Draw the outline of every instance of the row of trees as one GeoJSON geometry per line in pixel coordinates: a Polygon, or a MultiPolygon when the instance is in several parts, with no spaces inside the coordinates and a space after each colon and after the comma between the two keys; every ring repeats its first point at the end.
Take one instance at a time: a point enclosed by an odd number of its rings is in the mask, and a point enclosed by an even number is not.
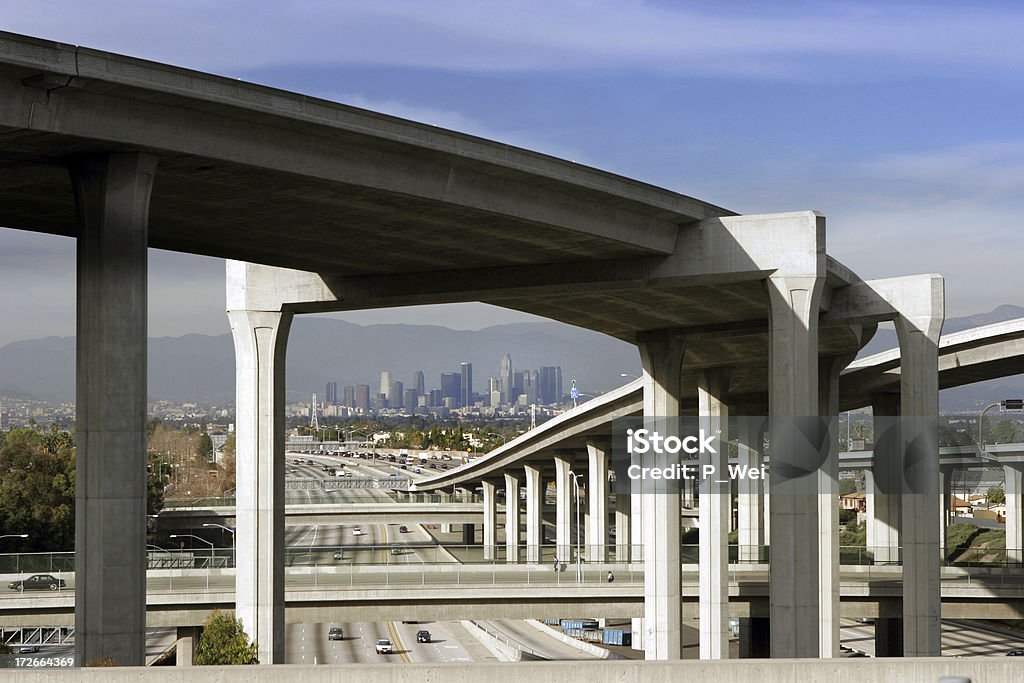
{"type": "MultiPolygon", "coordinates": [[[[3,539],[0,552],[30,552],[69,551],[74,550],[76,458],[74,436],[52,425],[48,429],[34,428],[14,429],[0,435],[0,535],[27,534],[27,538],[3,539]]],[[[208,435],[187,430],[169,428],[157,421],[151,421],[148,428],[149,440],[147,494],[147,514],[156,515],[162,510],[165,497],[212,496],[234,488],[233,439],[229,440],[229,452],[218,467],[212,463],[212,443],[208,435]]],[[[150,521],[150,543],[154,540],[150,521]]]]}

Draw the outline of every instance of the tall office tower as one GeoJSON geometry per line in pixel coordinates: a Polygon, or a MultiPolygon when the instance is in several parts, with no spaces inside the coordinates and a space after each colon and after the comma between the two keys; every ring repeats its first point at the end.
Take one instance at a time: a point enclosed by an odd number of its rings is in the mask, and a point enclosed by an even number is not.
{"type": "Polygon", "coordinates": [[[429,392],[429,399],[427,405],[430,407],[438,407],[442,405],[443,399],[443,395],[441,389],[434,389],[429,392]]]}
{"type": "Polygon", "coordinates": [[[387,395],[388,402],[388,406],[392,408],[403,408],[403,392],[404,388],[402,382],[395,380],[390,383],[389,391],[387,395]]]}
{"type": "Polygon", "coordinates": [[[461,377],[459,373],[442,373],[441,378],[441,392],[442,404],[445,399],[451,399],[453,405],[457,407],[461,392],[461,377]]]}
{"type": "Polygon", "coordinates": [[[351,385],[346,385],[343,389],[342,405],[350,408],[355,407],[355,388],[351,385]]]}
{"type": "Polygon", "coordinates": [[[370,412],[370,389],[369,385],[361,384],[355,387],[354,404],[355,409],[365,414],[370,412]]]}
{"type": "Polygon", "coordinates": [[[525,398],[526,405],[537,403],[538,393],[539,373],[535,370],[530,371],[524,371],[522,377],[522,394],[525,398]]]}
{"type": "Polygon", "coordinates": [[[337,393],[337,382],[327,382],[324,401],[327,404],[337,404],[338,400],[337,393]]]}
{"type": "Polygon", "coordinates": [[[518,397],[524,393],[524,372],[513,372],[513,398],[518,401],[518,397]]]}
{"type": "Polygon", "coordinates": [[[419,370],[414,373],[413,381],[414,389],[416,392],[417,396],[425,394],[425,380],[423,371],[419,370]]]}
{"type": "Polygon", "coordinates": [[[403,407],[411,413],[415,413],[418,402],[418,395],[413,387],[404,391],[404,398],[403,407]]]}
{"type": "Polygon", "coordinates": [[[382,371],[380,377],[380,388],[378,393],[387,396],[389,393],[392,381],[392,377],[390,371],[382,371]]]}
{"type": "Polygon", "coordinates": [[[500,405],[501,401],[500,383],[500,379],[496,377],[489,377],[487,384],[488,390],[487,395],[488,403],[491,407],[496,408],[500,405]]]}
{"type": "Polygon", "coordinates": [[[560,366],[546,366],[539,369],[538,395],[539,401],[543,404],[554,404],[560,402],[562,394],[562,383],[561,370],[560,366]]]}
{"type": "Polygon", "coordinates": [[[512,362],[510,354],[505,354],[501,363],[501,371],[499,377],[501,384],[502,402],[506,404],[511,404],[514,399],[511,395],[513,390],[512,362]]]}
{"type": "Polygon", "coordinates": [[[472,364],[464,361],[461,365],[461,381],[460,402],[463,407],[470,407],[473,403],[472,372],[472,364]]]}

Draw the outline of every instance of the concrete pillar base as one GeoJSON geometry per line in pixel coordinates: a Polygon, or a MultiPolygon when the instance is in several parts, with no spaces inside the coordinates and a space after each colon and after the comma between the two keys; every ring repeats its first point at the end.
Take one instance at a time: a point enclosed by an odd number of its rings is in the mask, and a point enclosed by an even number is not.
{"type": "Polygon", "coordinates": [[[875,622],[875,657],[902,657],[904,653],[904,623],[902,618],[877,618],[875,622]]]}
{"type": "Polygon", "coordinates": [[[739,623],[739,658],[743,659],[760,658],[770,658],[770,646],[771,622],[769,618],[758,617],[756,618],[740,618],[739,623]]]}

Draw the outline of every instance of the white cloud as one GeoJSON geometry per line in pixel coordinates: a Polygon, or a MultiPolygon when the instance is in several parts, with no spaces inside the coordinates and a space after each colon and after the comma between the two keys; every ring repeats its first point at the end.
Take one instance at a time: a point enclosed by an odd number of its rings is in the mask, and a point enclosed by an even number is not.
{"type": "MultiPolygon", "coordinates": [[[[87,4],[65,0],[7,0],[0,3],[6,29],[226,73],[272,65],[353,63],[467,70],[545,70],[616,66],[657,68],[679,73],[726,74],[804,78],[815,72],[827,76],[830,66],[815,63],[815,58],[852,57],[900,60],[908,65],[938,71],[957,65],[980,66],[1012,72],[1024,65],[1019,37],[1024,27],[1024,12],[1018,8],[985,8],[915,4],[808,3],[792,6],[711,5],[702,3],[656,4],[639,0],[525,0],[497,3],[457,0],[440,3],[417,0],[256,2],[230,1],[127,2],[123,0],[101,0],[87,4]]],[[[862,77],[878,78],[884,71],[865,70],[862,77]]]]}

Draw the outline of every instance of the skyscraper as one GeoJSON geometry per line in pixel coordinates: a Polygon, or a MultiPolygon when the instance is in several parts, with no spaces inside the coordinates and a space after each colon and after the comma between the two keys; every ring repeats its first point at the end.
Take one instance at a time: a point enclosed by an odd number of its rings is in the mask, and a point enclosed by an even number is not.
{"type": "Polygon", "coordinates": [[[369,413],[370,409],[370,389],[369,385],[362,384],[355,386],[355,409],[360,411],[363,413],[369,413]]]}
{"type": "Polygon", "coordinates": [[[328,382],[326,385],[326,389],[324,397],[324,402],[330,404],[337,404],[338,400],[337,391],[337,382],[328,382]]]}
{"type": "Polygon", "coordinates": [[[515,397],[513,395],[513,379],[512,362],[510,354],[505,354],[501,363],[501,371],[499,376],[502,399],[502,403],[511,404],[515,397]]]}
{"type": "Polygon", "coordinates": [[[382,371],[380,377],[380,388],[378,393],[390,397],[389,395],[392,379],[390,371],[382,371]]]}
{"type": "Polygon", "coordinates": [[[442,400],[448,398],[452,399],[452,402],[457,405],[460,399],[461,389],[461,377],[459,373],[442,373],[441,378],[441,396],[442,400]]]}
{"type": "Polygon", "coordinates": [[[417,396],[425,394],[425,380],[423,370],[418,370],[414,373],[413,382],[413,387],[417,394],[417,396]]]}
{"type": "Polygon", "coordinates": [[[562,375],[560,366],[546,366],[540,368],[538,386],[538,400],[543,404],[552,404],[560,402],[562,395],[562,375]]]}
{"type": "Polygon", "coordinates": [[[390,384],[388,393],[387,394],[388,404],[390,408],[403,408],[403,383],[394,379],[390,384]]]}
{"type": "Polygon", "coordinates": [[[342,405],[349,407],[355,407],[355,387],[351,385],[346,385],[343,389],[342,405]]]}
{"type": "Polygon", "coordinates": [[[467,408],[473,404],[472,371],[472,364],[467,362],[462,362],[461,368],[460,405],[467,408]]]}

